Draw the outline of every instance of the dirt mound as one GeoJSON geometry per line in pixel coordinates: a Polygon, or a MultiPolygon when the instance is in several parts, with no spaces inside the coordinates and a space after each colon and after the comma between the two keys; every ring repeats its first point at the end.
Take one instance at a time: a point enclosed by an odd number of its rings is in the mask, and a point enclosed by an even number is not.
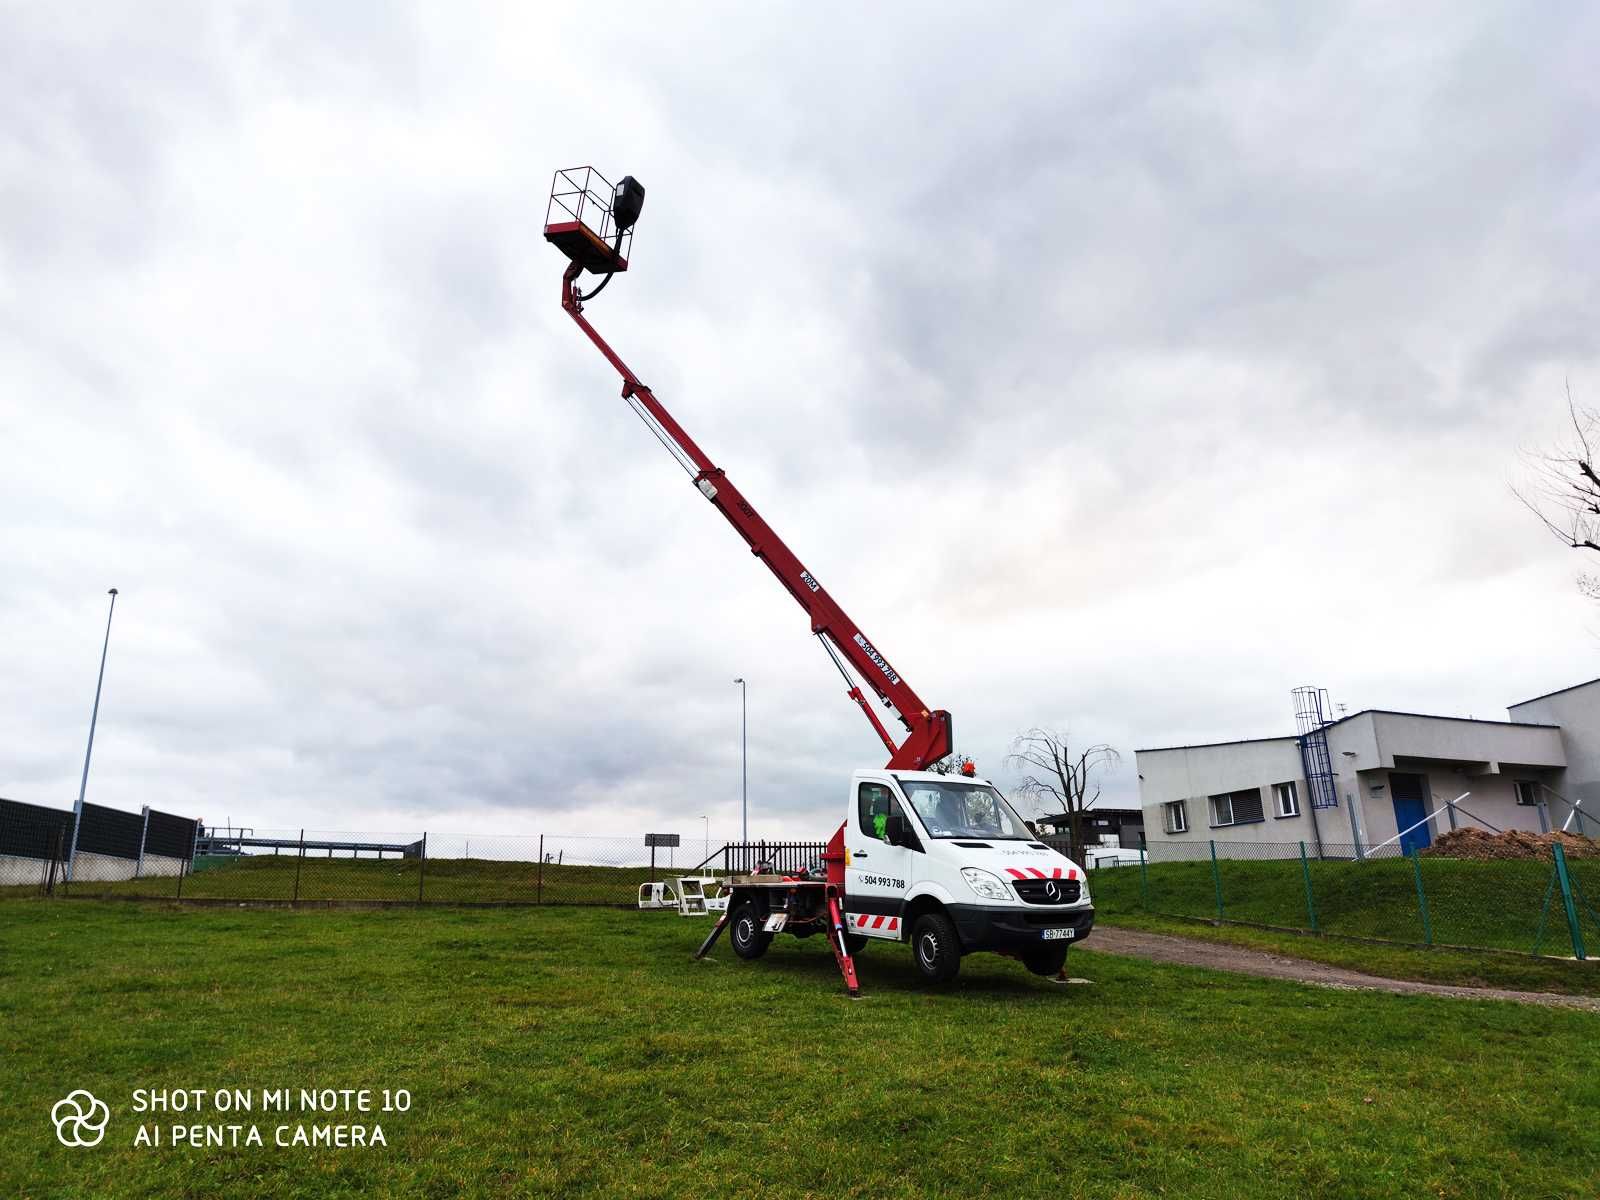
{"type": "Polygon", "coordinates": [[[1559,841],[1567,858],[1600,858],[1600,841],[1570,833],[1554,833],[1540,834],[1524,831],[1508,831],[1497,834],[1473,827],[1453,830],[1440,836],[1428,847],[1420,851],[1424,855],[1458,859],[1481,860],[1535,859],[1549,861],[1552,857],[1552,846],[1559,841]]]}

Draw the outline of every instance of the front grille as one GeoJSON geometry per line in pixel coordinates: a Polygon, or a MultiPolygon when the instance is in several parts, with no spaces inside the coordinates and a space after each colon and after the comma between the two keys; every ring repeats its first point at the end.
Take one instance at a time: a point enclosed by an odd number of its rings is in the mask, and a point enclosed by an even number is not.
{"type": "Polygon", "coordinates": [[[1076,879],[1030,879],[1015,881],[1013,885],[1019,897],[1027,903],[1060,905],[1076,903],[1080,899],[1081,883],[1076,879]],[[1049,894],[1052,887],[1056,894],[1049,894]]]}
{"type": "Polygon", "coordinates": [[[1050,927],[1059,927],[1069,924],[1076,924],[1076,919],[1070,916],[1058,913],[1026,912],[1019,915],[1020,919],[1028,926],[1043,928],[1050,927]]]}

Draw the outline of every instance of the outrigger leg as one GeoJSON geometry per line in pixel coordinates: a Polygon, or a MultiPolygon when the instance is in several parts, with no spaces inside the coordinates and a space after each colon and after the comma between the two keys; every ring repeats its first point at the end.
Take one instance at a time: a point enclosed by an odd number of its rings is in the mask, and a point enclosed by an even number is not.
{"type": "Polygon", "coordinates": [[[708,954],[728,923],[731,912],[731,906],[719,918],[710,933],[693,956],[694,960],[702,959],[708,954]]]}
{"type": "Polygon", "coordinates": [[[828,906],[830,922],[830,942],[849,995],[852,999],[859,997],[859,985],[855,967],[845,939],[845,926],[838,896],[829,887],[828,906]]]}

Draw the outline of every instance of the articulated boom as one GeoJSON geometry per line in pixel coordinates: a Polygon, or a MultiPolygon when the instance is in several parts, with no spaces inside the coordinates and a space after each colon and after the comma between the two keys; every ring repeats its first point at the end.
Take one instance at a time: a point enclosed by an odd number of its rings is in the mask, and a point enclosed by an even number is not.
{"type": "Polygon", "coordinates": [[[624,379],[622,393],[663,439],[692,473],[694,483],[746,541],[754,555],[762,560],[811,618],[811,631],[820,638],[851,686],[849,695],[861,708],[891,755],[888,767],[920,771],[949,753],[953,745],[949,712],[928,708],[719,468],[713,463],[584,317],[576,279],[583,268],[575,260],[563,277],[562,306],[624,379]],[[908,734],[898,745],[839,661],[841,655],[882,702],[895,709],[908,734]]]}

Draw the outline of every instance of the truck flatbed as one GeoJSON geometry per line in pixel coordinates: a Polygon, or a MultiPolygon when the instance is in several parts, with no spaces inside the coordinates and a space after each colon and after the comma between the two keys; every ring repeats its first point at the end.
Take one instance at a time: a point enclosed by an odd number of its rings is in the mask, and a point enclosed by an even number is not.
{"type": "Polygon", "coordinates": [[[730,876],[725,882],[725,887],[751,887],[782,890],[793,888],[824,888],[828,886],[827,881],[822,880],[799,879],[773,874],[730,876]]]}

